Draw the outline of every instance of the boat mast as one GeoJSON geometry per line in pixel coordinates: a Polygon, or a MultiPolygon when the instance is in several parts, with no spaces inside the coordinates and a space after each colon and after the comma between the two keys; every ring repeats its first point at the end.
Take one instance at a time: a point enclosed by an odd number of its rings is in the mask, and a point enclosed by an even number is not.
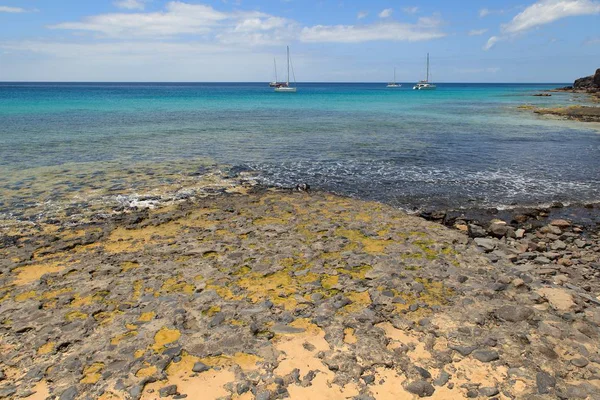
{"type": "Polygon", "coordinates": [[[278,82],[277,71],[276,58],[274,58],[274,63],[275,79],[275,83],[277,83],[278,82]]]}
{"type": "Polygon", "coordinates": [[[290,59],[289,50],[289,46],[287,46],[287,84],[289,87],[290,67],[290,59]]]}
{"type": "Polygon", "coordinates": [[[426,82],[430,81],[429,80],[429,53],[427,53],[427,75],[426,82]]]}
{"type": "Polygon", "coordinates": [[[394,78],[393,83],[396,83],[396,69],[394,66],[394,78]]]}

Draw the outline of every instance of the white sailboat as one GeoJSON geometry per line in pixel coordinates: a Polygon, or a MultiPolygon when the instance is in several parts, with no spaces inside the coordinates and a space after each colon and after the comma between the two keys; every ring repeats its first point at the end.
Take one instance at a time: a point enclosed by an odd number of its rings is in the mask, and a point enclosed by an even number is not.
{"type": "Polygon", "coordinates": [[[388,83],[386,87],[389,88],[398,88],[402,86],[401,84],[397,84],[396,81],[396,68],[394,68],[394,78],[392,82],[388,83]]]}
{"type": "Polygon", "coordinates": [[[276,87],[278,83],[277,70],[276,60],[274,57],[274,74],[275,80],[271,82],[270,82],[269,86],[272,87],[276,87]]]}
{"type": "Polygon", "coordinates": [[[427,73],[426,80],[419,81],[413,88],[413,90],[434,90],[437,88],[435,84],[429,83],[429,53],[427,53],[427,73]]]}
{"type": "Polygon", "coordinates": [[[297,91],[296,87],[290,87],[290,57],[289,46],[287,46],[287,79],[286,83],[280,84],[278,83],[275,88],[275,92],[295,92],[297,91]]]}

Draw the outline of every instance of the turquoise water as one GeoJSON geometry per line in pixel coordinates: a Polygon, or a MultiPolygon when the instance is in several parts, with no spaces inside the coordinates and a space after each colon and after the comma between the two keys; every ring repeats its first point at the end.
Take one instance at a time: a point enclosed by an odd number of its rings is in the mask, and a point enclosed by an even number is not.
{"type": "Polygon", "coordinates": [[[299,84],[298,94],[275,93],[264,84],[82,84],[0,83],[0,187],[2,194],[0,213],[11,218],[42,218],[47,207],[61,207],[64,202],[81,206],[92,199],[94,190],[104,199],[160,193],[163,197],[188,178],[201,176],[217,169],[225,179],[241,171],[251,171],[258,181],[270,185],[290,186],[306,181],[314,187],[363,198],[380,200],[407,209],[437,207],[494,206],[600,200],[600,135],[597,128],[585,124],[540,118],[516,107],[525,104],[549,106],[585,103],[584,96],[554,92],[552,97],[532,97],[534,93],[566,84],[529,85],[521,84],[439,84],[437,91],[413,91],[410,83],[399,89],[387,89],[384,84],[299,84]],[[86,192],[84,201],[77,195],[86,192]]]}

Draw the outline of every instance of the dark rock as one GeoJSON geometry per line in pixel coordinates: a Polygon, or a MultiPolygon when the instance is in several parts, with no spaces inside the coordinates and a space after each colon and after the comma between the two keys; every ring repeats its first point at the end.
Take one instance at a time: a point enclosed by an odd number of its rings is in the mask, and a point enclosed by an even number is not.
{"type": "Polygon", "coordinates": [[[450,376],[446,371],[442,370],[440,373],[440,374],[437,379],[434,380],[433,384],[436,386],[443,386],[447,383],[450,378],[450,376]]]}
{"type": "Polygon", "coordinates": [[[469,224],[468,227],[468,233],[471,238],[484,238],[488,235],[484,228],[478,225],[473,224],[469,224]]]}
{"type": "Polygon", "coordinates": [[[164,397],[168,397],[177,394],[177,385],[170,385],[159,389],[159,394],[161,398],[164,397]]]}
{"type": "Polygon", "coordinates": [[[213,318],[211,320],[209,324],[209,327],[215,327],[221,324],[225,319],[225,315],[226,314],[218,312],[220,313],[215,314],[213,318]]]}
{"type": "MultiPolygon", "coordinates": [[[[17,387],[13,385],[9,385],[1,388],[0,389],[0,398],[11,398],[11,396],[15,394],[17,390],[17,387]]],[[[74,396],[70,398],[70,399],[74,399],[74,396]]],[[[59,398],[62,399],[62,398],[63,397],[59,398]]]]}
{"type": "Polygon", "coordinates": [[[499,355],[496,351],[490,350],[477,350],[471,354],[476,359],[482,362],[489,362],[494,361],[499,359],[499,355]]]}
{"type": "Polygon", "coordinates": [[[543,371],[536,373],[536,382],[539,394],[549,394],[552,388],[556,387],[556,379],[547,373],[543,371]]]}
{"type": "Polygon", "coordinates": [[[73,386],[66,390],[60,395],[59,400],[75,400],[78,394],[77,388],[73,386]]]}
{"type": "Polygon", "coordinates": [[[467,391],[466,396],[468,398],[477,398],[479,396],[479,392],[478,391],[474,389],[471,389],[467,391]]]}
{"type": "Polygon", "coordinates": [[[459,353],[463,356],[467,356],[477,349],[477,346],[461,346],[449,345],[448,347],[453,350],[457,351],[459,353]]]}
{"type": "Polygon", "coordinates": [[[196,362],[191,370],[196,373],[201,373],[209,370],[210,369],[208,366],[201,362],[196,362]]]}
{"type": "Polygon", "coordinates": [[[236,386],[236,391],[238,395],[241,395],[249,391],[250,390],[250,386],[249,383],[244,381],[245,382],[239,382],[236,386]]]}
{"type": "Polygon", "coordinates": [[[583,358],[576,358],[571,360],[571,364],[572,364],[577,367],[581,368],[586,367],[589,363],[589,361],[587,359],[583,358]]]}
{"type": "Polygon", "coordinates": [[[496,317],[502,320],[510,322],[517,322],[524,321],[530,319],[534,315],[534,311],[530,308],[525,306],[509,305],[505,305],[498,309],[495,313],[496,317]]]}
{"type": "Polygon", "coordinates": [[[432,375],[425,369],[421,367],[417,366],[415,366],[415,369],[420,376],[425,379],[431,379],[432,375]]]}
{"type": "Polygon", "coordinates": [[[255,399],[258,400],[270,400],[271,396],[271,394],[269,390],[264,390],[257,392],[255,399]]]}
{"type": "Polygon", "coordinates": [[[499,394],[499,390],[497,388],[493,387],[484,387],[479,389],[479,393],[481,396],[490,397],[495,396],[499,394]]]}
{"type": "Polygon", "coordinates": [[[493,236],[500,238],[504,237],[507,233],[508,229],[507,225],[504,223],[492,223],[488,228],[488,232],[493,236]]]}
{"type": "Polygon", "coordinates": [[[363,375],[362,378],[366,385],[372,384],[375,380],[375,376],[373,375],[363,375]]]}
{"type": "Polygon", "coordinates": [[[412,382],[406,386],[406,390],[411,393],[418,395],[420,397],[431,397],[435,391],[435,389],[429,382],[422,380],[412,382]]]}
{"type": "Polygon", "coordinates": [[[492,239],[482,238],[475,238],[474,240],[477,245],[482,248],[487,252],[489,252],[493,251],[496,247],[496,241],[492,239]]]}

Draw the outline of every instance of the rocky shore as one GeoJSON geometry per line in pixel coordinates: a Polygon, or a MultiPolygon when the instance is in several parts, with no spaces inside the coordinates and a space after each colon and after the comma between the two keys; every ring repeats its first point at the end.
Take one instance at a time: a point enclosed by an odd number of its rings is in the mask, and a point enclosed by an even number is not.
{"type": "MultiPolygon", "coordinates": [[[[519,108],[533,110],[535,114],[557,117],[569,120],[574,120],[582,122],[600,122],[600,107],[594,106],[576,106],[554,107],[550,108],[544,107],[522,106],[519,108]]],[[[554,92],[564,92],[585,94],[590,96],[591,103],[597,103],[600,99],[600,67],[593,75],[577,79],[572,86],[551,90],[554,92]]],[[[534,95],[535,96],[549,96],[548,92],[534,95]]]]}
{"type": "Polygon", "coordinates": [[[0,398],[55,399],[321,399],[464,399],[600,399],[600,239],[597,225],[552,218],[552,213],[532,213],[506,220],[482,221],[448,213],[424,216],[451,225],[452,229],[378,203],[355,200],[326,194],[252,189],[246,194],[230,193],[153,210],[132,211],[105,220],[74,225],[46,224],[25,234],[6,232],[0,239],[0,398]]]}

